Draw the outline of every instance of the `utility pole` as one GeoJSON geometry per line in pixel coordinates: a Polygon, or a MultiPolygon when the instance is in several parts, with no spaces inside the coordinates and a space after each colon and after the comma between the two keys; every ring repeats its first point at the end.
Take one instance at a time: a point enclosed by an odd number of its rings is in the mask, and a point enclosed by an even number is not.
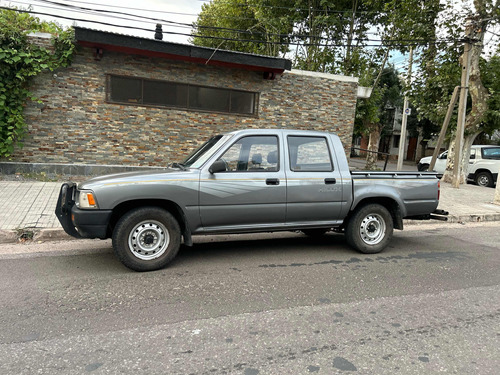
{"type": "MultiPolygon", "coordinates": [[[[402,170],[404,156],[404,152],[406,141],[407,115],[408,117],[408,96],[405,92],[403,111],[401,131],[400,137],[398,158],[397,167],[398,171],[402,170]]],[[[411,82],[411,78],[413,55],[413,47],[410,47],[409,62],[407,85],[410,86],[411,82]]]]}
{"type": "Polygon", "coordinates": [[[468,89],[470,68],[472,43],[471,42],[471,36],[473,29],[473,23],[471,17],[466,20],[464,51],[462,64],[461,87],[458,111],[458,119],[455,143],[454,166],[452,180],[452,186],[459,189],[461,177],[461,173],[460,162],[462,157],[464,133],[466,113],[466,108],[468,89]]]}

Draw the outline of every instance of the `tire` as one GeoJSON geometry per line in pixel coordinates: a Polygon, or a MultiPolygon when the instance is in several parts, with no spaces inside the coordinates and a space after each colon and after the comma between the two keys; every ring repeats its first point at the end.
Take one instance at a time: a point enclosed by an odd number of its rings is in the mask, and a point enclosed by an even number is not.
{"type": "Polygon", "coordinates": [[[483,171],[484,172],[481,172],[477,173],[474,180],[477,185],[485,187],[493,187],[494,185],[493,178],[491,174],[491,173],[483,171]]]}
{"type": "Polygon", "coordinates": [[[418,164],[417,169],[421,172],[428,171],[429,168],[429,164],[418,164]]]}
{"type": "Polygon", "coordinates": [[[133,210],[121,217],[114,229],[112,239],[113,249],[119,260],[127,267],[138,272],[157,270],[166,266],[169,262],[173,260],[179,250],[181,239],[181,234],[179,225],[175,218],[167,211],[158,207],[141,207],[133,210]]]}
{"type": "Polygon", "coordinates": [[[352,247],[362,253],[369,254],[373,254],[381,252],[388,244],[393,235],[393,220],[388,210],[383,206],[379,204],[367,204],[367,205],[357,208],[348,221],[345,232],[347,242],[352,247]]]}
{"type": "Polygon", "coordinates": [[[315,228],[313,229],[307,229],[301,230],[302,233],[310,237],[319,237],[324,235],[330,229],[324,228],[315,228]]]}

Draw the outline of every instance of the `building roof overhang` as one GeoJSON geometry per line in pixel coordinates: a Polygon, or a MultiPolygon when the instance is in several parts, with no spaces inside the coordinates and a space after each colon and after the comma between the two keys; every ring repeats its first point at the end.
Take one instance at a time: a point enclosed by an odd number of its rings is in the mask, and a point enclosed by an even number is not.
{"type": "Polygon", "coordinates": [[[230,51],[169,42],[158,40],[101,31],[86,28],[74,27],[76,40],[81,46],[130,54],[178,60],[203,64],[276,74],[280,74],[287,70],[291,70],[291,61],[287,59],[230,51]]]}

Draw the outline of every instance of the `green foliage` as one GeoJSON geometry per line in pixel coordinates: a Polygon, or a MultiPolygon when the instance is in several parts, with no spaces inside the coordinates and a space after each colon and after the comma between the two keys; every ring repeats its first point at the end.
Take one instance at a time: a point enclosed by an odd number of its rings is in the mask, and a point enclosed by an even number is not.
{"type": "Polygon", "coordinates": [[[281,0],[215,0],[202,5],[202,10],[195,25],[196,29],[191,40],[193,44],[201,46],[274,56],[288,51],[288,40],[287,35],[293,30],[290,21],[290,10],[278,8],[270,12],[269,7],[282,5],[281,0]]]}
{"type": "MultiPolygon", "coordinates": [[[[384,130],[388,131],[392,131],[392,126],[394,119],[395,111],[397,107],[402,107],[402,86],[396,70],[392,65],[383,70],[378,86],[373,89],[370,98],[363,100],[359,100],[357,106],[354,131],[356,135],[368,134],[375,123],[381,129],[383,134],[384,130]]],[[[370,77],[362,77],[360,84],[364,84],[369,85],[369,82],[373,82],[373,75],[370,77]]]]}
{"type": "Polygon", "coordinates": [[[488,60],[480,60],[481,67],[482,79],[484,85],[488,90],[490,94],[488,101],[488,110],[485,117],[482,128],[485,133],[491,135],[495,130],[500,129],[500,50],[488,60]]]}
{"type": "Polygon", "coordinates": [[[54,23],[42,22],[38,19],[27,14],[9,10],[0,10],[0,157],[7,157],[11,155],[15,146],[22,146],[22,140],[26,132],[26,125],[23,114],[24,106],[28,100],[36,100],[29,90],[29,84],[35,76],[45,71],[52,71],[60,67],[68,66],[71,62],[75,46],[73,42],[74,38],[72,29],[64,31],[54,23]],[[28,34],[35,31],[50,32],[53,36],[54,52],[29,43],[28,34]]]}

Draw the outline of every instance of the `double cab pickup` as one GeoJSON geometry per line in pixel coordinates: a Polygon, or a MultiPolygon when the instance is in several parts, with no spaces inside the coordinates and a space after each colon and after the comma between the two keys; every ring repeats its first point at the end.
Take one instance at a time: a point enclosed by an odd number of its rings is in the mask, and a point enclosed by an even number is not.
{"type": "Polygon", "coordinates": [[[403,230],[403,218],[421,219],[442,218],[446,213],[437,209],[439,198],[439,181],[434,172],[350,172],[344,148],[338,136],[323,132],[276,129],[264,130],[253,129],[237,131],[214,136],[199,147],[183,163],[173,163],[169,168],[116,174],[93,178],[78,184],[69,182],[62,185],[55,213],[67,233],[78,238],[111,238],[114,251],[123,264],[136,271],[148,271],[163,268],[177,255],[181,242],[191,247],[193,235],[288,231],[302,231],[305,235],[318,236],[330,230],[345,233],[348,244],[362,253],[372,254],[382,251],[390,241],[394,229],[403,230]]]}

